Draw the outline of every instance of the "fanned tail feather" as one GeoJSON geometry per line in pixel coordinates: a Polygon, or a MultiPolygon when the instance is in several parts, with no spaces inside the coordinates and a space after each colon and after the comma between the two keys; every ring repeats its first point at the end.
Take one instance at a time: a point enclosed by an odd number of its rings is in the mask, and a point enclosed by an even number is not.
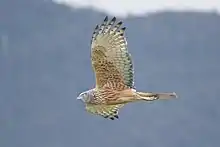
{"type": "Polygon", "coordinates": [[[177,96],[175,92],[169,93],[155,93],[147,92],[149,93],[145,92],[136,92],[141,99],[142,100],[151,101],[159,99],[166,99],[177,98],[177,96]]]}

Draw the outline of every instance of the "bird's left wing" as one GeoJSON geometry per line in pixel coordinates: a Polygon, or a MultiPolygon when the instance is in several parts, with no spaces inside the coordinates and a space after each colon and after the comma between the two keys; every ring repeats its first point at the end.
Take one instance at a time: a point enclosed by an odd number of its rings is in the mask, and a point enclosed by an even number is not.
{"type": "Polygon", "coordinates": [[[124,104],[110,105],[99,105],[87,104],[86,106],[86,110],[89,112],[94,114],[103,116],[105,118],[109,118],[113,120],[116,118],[119,118],[118,113],[119,113],[119,109],[124,106],[124,104]]]}

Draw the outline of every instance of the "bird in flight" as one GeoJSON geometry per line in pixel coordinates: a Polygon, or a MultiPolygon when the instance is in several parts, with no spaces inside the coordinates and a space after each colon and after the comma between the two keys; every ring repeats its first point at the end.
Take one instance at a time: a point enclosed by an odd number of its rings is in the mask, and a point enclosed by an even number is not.
{"type": "Polygon", "coordinates": [[[125,35],[125,27],[121,27],[122,25],[122,21],[116,22],[116,17],[114,17],[109,21],[107,15],[101,25],[97,25],[92,36],[91,45],[91,61],[96,80],[96,84],[95,88],[89,90],[81,93],[77,98],[82,101],[85,105],[85,109],[89,112],[112,120],[119,118],[119,109],[123,107],[126,104],[131,102],[146,101],[151,101],[163,99],[169,99],[177,97],[176,93],[161,93],[143,92],[139,92],[135,90],[134,83],[134,70],[131,55],[128,51],[126,38],[125,35]]]}

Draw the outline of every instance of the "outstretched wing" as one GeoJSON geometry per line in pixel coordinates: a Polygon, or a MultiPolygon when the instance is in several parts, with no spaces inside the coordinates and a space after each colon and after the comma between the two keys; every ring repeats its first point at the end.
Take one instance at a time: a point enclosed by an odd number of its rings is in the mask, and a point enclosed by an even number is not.
{"type": "Polygon", "coordinates": [[[112,105],[97,105],[87,104],[86,106],[86,110],[89,112],[94,114],[103,116],[105,118],[109,118],[113,120],[116,118],[119,118],[118,113],[119,113],[119,109],[124,106],[124,104],[112,105]]]}
{"type": "MultiPolygon", "coordinates": [[[[121,28],[119,27],[123,24],[122,23],[121,21],[116,24],[115,23],[116,19],[115,16],[112,20],[108,21],[108,17],[106,16],[103,23],[99,26],[97,25],[94,32],[92,37],[91,48],[91,55],[92,65],[95,73],[96,79],[96,86],[97,88],[101,88],[108,83],[112,83],[113,86],[115,82],[125,86],[121,86],[121,87],[133,88],[134,84],[133,79],[134,72],[133,67],[131,56],[128,51],[126,39],[124,34],[125,30],[125,27],[121,28]]],[[[119,90],[123,90],[123,88],[122,89],[119,90]]]]}

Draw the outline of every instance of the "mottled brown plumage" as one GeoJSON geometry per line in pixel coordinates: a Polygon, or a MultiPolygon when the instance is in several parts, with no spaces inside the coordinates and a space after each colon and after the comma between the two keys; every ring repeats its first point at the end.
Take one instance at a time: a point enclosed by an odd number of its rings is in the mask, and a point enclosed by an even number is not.
{"type": "Polygon", "coordinates": [[[95,31],[91,47],[91,56],[92,64],[94,71],[96,75],[96,87],[98,88],[102,88],[107,82],[116,83],[120,83],[125,86],[122,88],[132,88],[133,86],[133,67],[130,54],[128,52],[127,47],[127,43],[124,34],[125,28],[119,28],[122,24],[122,22],[117,23],[114,27],[115,21],[115,16],[108,24],[107,21],[107,16],[103,23],[99,28],[99,31],[97,28],[95,31]]]}
{"type": "Polygon", "coordinates": [[[106,16],[101,26],[97,25],[92,36],[91,45],[91,60],[96,79],[96,87],[88,91],[81,93],[78,98],[83,100],[85,102],[87,111],[92,113],[97,114],[110,119],[118,118],[118,112],[120,108],[124,106],[126,103],[138,101],[142,100],[151,101],[158,99],[168,99],[172,97],[176,97],[176,93],[151,93],[137,92],[134,88],[134,70],[132,61],[130,53],[128,52],[127,43],[125,36],[125,27],[121,27],[122,21],[116,23],[116,18],[114,17],[109,22],[106,16]]]}

